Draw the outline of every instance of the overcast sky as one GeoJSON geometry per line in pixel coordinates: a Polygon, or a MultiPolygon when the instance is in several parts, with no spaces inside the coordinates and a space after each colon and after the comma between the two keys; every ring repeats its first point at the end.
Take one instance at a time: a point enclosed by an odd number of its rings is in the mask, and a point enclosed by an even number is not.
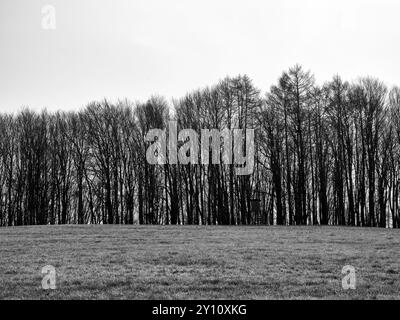
{"type": "Polygon", "coordinates": [[[312,71],[320,84],[337,73],[349,81],[366,74],[378,77],[389,85],[400,84],[400,0],[287,0],[283,1],[179,0],[0,0],[0,111],[17,111],[24,105],[39,110],[45,107],[49,110],[68,110],[80,108],[90,101],[106,97],[112,100],[125,97],[133,101],[146,99],[153,94],[161,94],[167,98],[178,97],[193,89],[213,84],[227,75],[248,74],[263,93],[276,81],[282,71],[297,63],[312,71]],[[42,7],[48,4],[55,7],[56,30],[42,29],[42,7]]]}

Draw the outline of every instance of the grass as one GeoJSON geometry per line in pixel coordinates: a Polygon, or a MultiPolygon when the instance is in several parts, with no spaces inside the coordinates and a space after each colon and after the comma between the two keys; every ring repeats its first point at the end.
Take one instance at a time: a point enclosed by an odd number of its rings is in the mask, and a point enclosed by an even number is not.
{"type": "Polygon", "coordinates": [[[45,226],[0,228],[0,299],[400,299],[400,230],[330,227],[258,227],[186,226],[45,226]],[[41,286],[41,268],[46,265],[54,265],[57,273],[57,290],[43,290],[41,286]],[[346,264],[356,267],[356,290],[343,290],[341,285],[342,277],[341,271],[346,264]]]}

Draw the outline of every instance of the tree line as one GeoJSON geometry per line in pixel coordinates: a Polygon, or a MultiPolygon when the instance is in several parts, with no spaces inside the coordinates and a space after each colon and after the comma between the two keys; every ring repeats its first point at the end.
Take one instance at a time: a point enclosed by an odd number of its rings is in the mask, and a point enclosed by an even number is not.
{"type": "Polygon", "coordinates": [[[337,76],[323,85],[316,84],[312,73],[297,65],[282,73],[276,84],[265,93],[256,88],[248,76],[227,77],[215,85],[194,91],[170,103],[163,97],[153,96],[146,102],[133,103],[127,100],[112,103],[106,100],[89,104],[82,110],[75,112],[37,113],[25,108],[17,114],[0,114],[0,226],[56,224],[176,224],[243,225],[256,224],[279,225],[341,225],[398,228],[400,224],[399,205],[400,177],[400,87],[389,89],[380,81],[369,76],[350,83],[337,76]],[[151,165],[146,160],[146,151],[150,144],[143,139],[151,128],[165,129],[171,119],[177,121],[178,128],[205,129],[255,129],[255,162],[253,174],[241,176],[235,175],[235,164],[173,164],[151,165]]]}

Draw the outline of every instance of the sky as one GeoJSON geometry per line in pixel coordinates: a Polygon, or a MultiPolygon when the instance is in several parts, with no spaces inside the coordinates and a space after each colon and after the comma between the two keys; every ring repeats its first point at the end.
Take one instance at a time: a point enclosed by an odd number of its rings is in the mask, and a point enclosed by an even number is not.
{"type": "Polygon", "coordinates": [[[368,75],[380,78],[389,86],[400,83],[400,0],[281,0],[277,1],[257,0],[77,0],[0,0],[0,112],[15,112],[26,106],[38,111],[44,108],[50,111],[80,109],[91,101],[106,98],[112,101],[126,98],[132,101],[144,101],[154,94],[165,96],[168,100],[181,97],[188,91],[217,83],[226,76],[246,74],[252,78],[256,86],[264,93],[275,83],[283,71],[298,63],[314,74],[318,84],[327,81],[337,74],[350,81],[368,75]],[[55,29],[47,29],[49,12],[41,10],[48,5],[52,6],[55,20],[55,29]]]}

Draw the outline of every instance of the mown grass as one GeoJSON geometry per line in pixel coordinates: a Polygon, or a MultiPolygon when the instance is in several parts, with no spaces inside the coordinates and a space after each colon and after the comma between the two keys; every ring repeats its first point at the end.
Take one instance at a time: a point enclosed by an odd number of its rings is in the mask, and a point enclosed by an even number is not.
{"type": "Polygon", "coordinates": [[[0,299],[400,299],[400,230],[329,227],[258,227],[186,226],[45,226],[0,228],[0,299]],[[54,265],[57,273],[57,289],[44,291],[41,286],[42,275],[41,270],[44,265],[54,265]],[[343,290],[341,285],[342,277],[341,271],[346,264],[356,267],[356,290],[343,290]]]}

